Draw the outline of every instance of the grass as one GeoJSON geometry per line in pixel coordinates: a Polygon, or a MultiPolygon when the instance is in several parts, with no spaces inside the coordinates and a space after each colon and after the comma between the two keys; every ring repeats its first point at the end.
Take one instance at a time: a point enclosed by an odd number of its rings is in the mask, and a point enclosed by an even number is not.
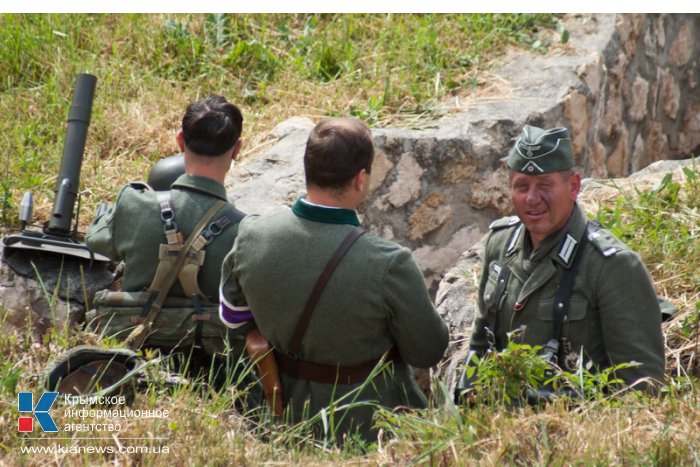
{"type": "MultiPolygon", "coordinates": [[[[254,157],[265,145],[265,132],[289,116],[356,115],[373,125],[416,125],[451,111],[447,98],[481,95],[490,65],[509,45],[542,50],[557,19],[551,15],[0,15],[0,60],[4,66],[0,90],[0,140],[5,149],[0,186],[0,226],[13,229],[21,193],[30,188],[35,194],[35,219],[47,219],[63,141],[63,132],[75,73],[88,70],[99,76],[81,183],[84,211],[91,212],[102,199],[110,199],[122,183],[145,176],[154,159],[175,152],[174,137],[183,108],[192,99],[216,91],[242,105],[246,118],[247,157],[254,157]]],[[[24,330],[0,334],[0,465],[249,465],[270,464],[469,465],[473,464],[700,465],[699,364],[697,358],[700,325],[699,234],[700,173],[696,166],[648,191],[612,186],[614,195],[600,202],[591,213],[644,256],[659,293],[668,296],[681,310],[664,328],[667,344],[669,381],[660,400],[633,394],[600,398],[571,407],[557,403],[535,411],[529,407],[506,409],[494,402],[468,408],[451,405],[445,389],[436,384],[436,406],[424,411],[379,413],[380,438],[376,444],[319,445],[309,437],[309,425],[254,425],[246,411],[234,409],[246,394],[244,390],[203,391],[192,383],[173,390],[154,372],[148,389],[138,393],[131,409],[169,411],[167,418],[85,418],[82,423],[121,423],[120,445],[127,449],[126,437],[138,437],[151,452],[22,454],[21,447],[51,442],[29,440],[17,434],[17,390],[41,392],[41,374],[48,361],[62,351],[80,344],[115,345],[83,330],[51,329],[41,337],[28,326],[24,330]]],[[[119,447],[113,439],[87,441],[88,432],[75,432],[64,446],[119,447]]],[[[60,410],[52,410],[59,425],[77,421],[60,410]]],[[[0,324],[8,317],[0,307],[0,324]]]]}
{"type": "MultiPolygon", "coordinates": [[[[153,465],[256,465],[263,464],[356,465],[524,465],[697,465],[700,461],[700,384],[700,366],[696,358],[700,339],[700,289],[697,282],[698,220],[700,194],[699,169],[691,168],[673,176],[666,176],[657,187],[649,189],[610,188],[615,196],[603,197],[597,206],[598,218],[644,255],[657,287],[674,277],[682,277],[677,288],[669,289],[669,298],[681,309],[677,315],[663,325],[667,343],[667,382],[660,397],[648,397],[640,393],[609,394],[597,391],[591,400],[573,403],[561,401],[536,409],[527,406],[505,408],[502,401],[485,394],[478,404],[456,408],[442,383],[435,381],[433,406],[425,410],[399,413],[381,410],[376,420],[381,433],[377,444],[350,442],[343,446],[314,441],[310,434],[312,424],[319,421],[320,415],[298,425],[253,424],[250,412],[235,408],[247,394],[245,389],[230,388],[219,392],[203,390],[193,383],[170,389],[154,367],[149,388],[137,394],[134,404],[119,409],[168,410],[167,418],[116,419],[89,416],[81,423],[120,423],[120,444],[131,452],[96,453],[22,454],[22,446],[53,444],[49,441],[30,441],[16,433],[16,394],[19,389],[40,392],[40,376],[48,360],[63,350],[82,343],[100,344],[100,337],[81,330],[51,329],[39,342],[34,332],[8,332],[0,334],[0,353],[5,357],[0,365],[0,451],[5,453],[0,461],[10,465],[104,465],[118,463],[153,465]],[[655,238],[664,238],[664,257],[656,255],[655,238]],[[127,437],[147,438],[128,445],[127,437]],[[133,452],[138,446],[151,452],[133,452]],[[653,221],[656,234],[646,226],[653,221]]],[[[509,386],[522,373],[539,374],[542,361],[527,360],[528,349],[521,347],[503,355],[506,367],[515,365],[522,369],[511,373],[492,368],[497,374],[491,390],[509,386]]],[[[87,432],[76,432],[65,446],[119,447],[112,440],[86,440],[87,432]]],[[[77,421],[55,409],[57,425],[77,421]]],[[[604,387],[608,382],[605,375],[585,384],[604,387]]]]}
{"type": "Polygon", "coordinates": [[[177,152],[174,136],[187,103],[211,93],[220,93],[241,106],[245,116],[244,135],[246,142],[242,157],[252,157],[265,147],[267,133],[286,118],[299,115],[315,118],[334,115],[356,115],[372,125],[415,125],[451,112],[450,96],[480,96],[482,85],[488,82],[489,65],[510,46],[541,49],[545,43],[557,43],[552,31],[558,22],[555,16],[539,14],[387,15],[332,14],[192,15],[129,15],[5,14],[0,16],[0,63],[4,64],[0,87],[0,144],[4,149],[0,190],[0,226],[16,228],[19,202],[25,189],[35,192],[35,220],[45,220],[53,203],[53,194],[64,138],[65,123],[76,73],[87,71],[98,76],[92,119],[81,176],[84,227],[102,200],[111,200],[119,187],[128,181],[144,179],[155,159],[177,152]]]}

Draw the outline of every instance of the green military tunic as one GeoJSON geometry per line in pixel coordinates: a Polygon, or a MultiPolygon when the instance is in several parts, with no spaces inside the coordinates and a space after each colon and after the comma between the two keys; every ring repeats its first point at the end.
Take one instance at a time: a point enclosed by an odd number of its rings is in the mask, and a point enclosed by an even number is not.
{"type": "MultiPolygon", "coordinates": [[[[605,229],[590,229],[589,241],[585,246],[574,284],[568,315],[563,324],[562,337],[570,341],[570,351],[559,365],[574,366],[581,349],[585,359],[602,368],[626,362],[639,362],[641,366],[622,370],[617,373],[628,385],[643,377],[663,379],[665,362],[660,310],[648,271],[638,255],[605,229]]],[[[562,230],[549,236],[536,251],[531,251],[529,236],[517,217],[507,218],[493,223],[487,241],[478,301],[479,311],[473,326],[470,348],[482,353],[488,348],[486,304],[496,289],[496,278],[502,267],[508,267],[512,272],[496,315],[495,344],[499,351],[508,343],[506,334],[524,326],[523,343],[544,346],[553,336],[553,300],[563,269],[570,267],[582,238],[586,233],[586,217],[576,204],[573,213],[562,230]]]]}
{"type": "MultiPolygon", "coordinates": [[[[391,369],[374,380],[356,400],[372,401],[389,408],[400,406],[425,407],[427,401],[416,385],[408,365],[425,368],[435,365],[442,357],[448,343],[448,330],[431,302],[422,274],[408,249],[370,234],[365,234],[359,238],[339,264],[321,296],[301,344],[299,359],[322,364],[348,366],[378,359],[394,345],[399,355],[391,369]]],[[[242,221],[234,248],[224,262],[222,274],[222,302],[245,314],[245,303],[235,302],[235,296],[242,290],[258,327],[278,351],[286,352],[301,312],[320,273],[345,236],[359,223],[355,211],[311,205],[302,199],[292,209],[261,217],[250,216],[242,221]]],[[[305,411],[312,416],[361,385],[334,385],[292,378],[282,373],[283,397],[294,421],[302,420],[305,411]]],[[[377,435],[371,428],[372,406],[352,409],[341,425],[341,433],[358,426],[366,439],[373,439],[377,435]]]]}
{"type": "MultiPolygon", "coordinates": [[[[166,242],[160,208],[154,191],[141,189],[137,186],[127,185],[120,192],[115,204],[89,226],[86,241],[89,248],[114,260],[123,260],[125,265],[122,290],[127,291],[142,291],[147,290],[155,274],[158,263],[159,245],[166,242]]],[[[171,185],[171,203],[175,216],[175,222],[186,240],[203,216],[217,200],[227,201],[225,188],[215,180],[205,177],[183,174],[171,185]]],[[[237,234],[238,223],[227,229],[206,247],[205,261],[198,273],[199,287],[209,301],[217,303],[222,259],[230,250],[237,234]]],[[[184,292],[176,280],[169,296],[182,297],[184,292]]]]}

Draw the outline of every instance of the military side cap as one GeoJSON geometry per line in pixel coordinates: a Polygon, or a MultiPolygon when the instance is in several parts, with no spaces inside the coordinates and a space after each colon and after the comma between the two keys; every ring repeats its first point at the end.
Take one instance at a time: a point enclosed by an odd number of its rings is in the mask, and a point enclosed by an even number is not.
{"type": "Polygon", "coordinates": [[[567,128],[555,128],[545,130],[534,126],[526,125],[523,129],[521,135],[510,152],[507,161],[508,167],[515,171],[530,175],[534,175],[559,171],[574,168],[574,161],[570,137],[567,128]]]}

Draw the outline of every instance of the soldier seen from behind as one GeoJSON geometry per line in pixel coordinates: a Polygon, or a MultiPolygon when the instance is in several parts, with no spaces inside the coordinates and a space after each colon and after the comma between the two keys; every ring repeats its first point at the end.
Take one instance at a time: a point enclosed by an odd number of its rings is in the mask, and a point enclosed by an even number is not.
{"type": "MultiPolygon", "coordinates": [[[[617,370],[616,376],[634,387],[647,387],[663,379],[665,362],[660,309],[650,276],[639,255],[594,221],[588,221],[576,201],[581,185],[581,176],[575,171],[570,137],[567,128],[543,129],[526,125],[506,161],[510,172],[510,192],[516,215],[492,223],[486,241],[483,270],[478,293],[478,312],[473,325],[470,342],[470,355],[483,356],[489,350],[502,351],[507,344],[508,334],[516,330],[516,342],[541,346],[562,369],[573,372],[579,368],[602,369],[628,363],[635,365],[617,370]]],[[[462,389],[469,383],[462,376],[462,389]]]]}
{"type": "Polygon", "coordinates": [[[297,422],[326,410],[327,425],[337,427],[336,433],[323,433],[323,423],[317,426],[319,436],[335,435],[338,440],[357,431],[364,440],[375,441],[377,434],[372,418],[377,407],[427,407],[427,399],[418,388],[409,365],[427,369],[440,361],[448,343],[448,331],[430,299],[422,273],[407,248],[362,231],[356,210],[367,194],[374,152],[371,132],[360,120],[349,118],[334,118],[321,121],[310,133],[304,155],[307,195],[299,198],[292,208],[264,216],[250,216],[242,221],[234,248],[225,260],[222,275],[222,318],[236,325],[253,319],[264,337],[272,344],[281,379],[282,398],[287,420],[297,422]],[[389,363],[385,370],[367,380],[382,357],[389,363]],[[338,257],[337,267],[328,272],[333,257],[338,257]],[[338,246],[349,245],[343,256],[338,246]],[[337,407],[329,407],[336,400],[337,407]]]}
{"type": "MultiPolygon", "coordinates": [[[[224,377],[222,367],[231,354],[242,353],[245,327],[232,330],[223,325],[218,318],[218,290],[222,261],[233,245],[243,214],[227,202],[224,179],[240,151],[243,117],[238,107],[220,96],[213,95],[188,105],[182,120],[182,127],[176,138],[178,146],[184,153],[184,173],[175,179],[170,187],[161,187],[157,192],[144,183],[131,183],[121,190],[113,206],[93,221],[89,228],[86,243],[92,250],[124,264],[122,292],[98,292],[95,301],[96,309],[88,316],[89,326],[101,333],[126,340],[138,325],[146,325],[147,336],[143,346],[161,349],[164,354],[176,353],[193,376],[213,368],[219,381],[224,377]]],[[[164,179],[169,174],[152,174],[153,179],[164,179]]]]}

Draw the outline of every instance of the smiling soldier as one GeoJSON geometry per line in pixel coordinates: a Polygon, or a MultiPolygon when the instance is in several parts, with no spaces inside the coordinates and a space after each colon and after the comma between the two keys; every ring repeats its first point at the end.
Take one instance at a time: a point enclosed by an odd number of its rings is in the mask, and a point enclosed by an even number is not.
{"type": "Polygon", "coordinates": [[[582,364],[595,370],[630,362],[639,364],[618,371],[616,375],[629,385],[647,386],[648,382],[661,380],[664,374],[664,349],[659,306],[648,271],[638,255],[596,222],[587,220],[576,201],[581,185],[581,175],[575,171],[570,137],[566,128],[543,129],[526,125],[506,160],[510,172],[510,191],[516,215],[492,222],[485,249],[484,266],[479,288],[478,311],[472,330],[470,350],[481,356],[489,349],[502,350],[507,345],[508,333],[519,329],[522,343],[541,346],[551,351],[560,366],[570,371],[582,364]]]}

